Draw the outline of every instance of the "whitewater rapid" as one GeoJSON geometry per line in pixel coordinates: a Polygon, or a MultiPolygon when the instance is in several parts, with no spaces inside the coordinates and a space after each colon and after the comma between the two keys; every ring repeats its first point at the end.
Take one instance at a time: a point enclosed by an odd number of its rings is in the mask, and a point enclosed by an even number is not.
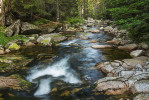
{"type": "Polygon", "coordinates": [[[30,82],[34,83],[38,83],[38,88],[34,94],[34,96],[37,96],[49,94],[51,89],[50,83],[55,80],[55,79],[64,81],[65,82],[73,84],[77,84],[81,83],[81,81],[78,76],[76,72],[70,67],[69,62],[70,57],[66,57],[58,61],[51,65],[49,65],[41,69],[39,69],[39,66],[34,66],[29,73],[29,74],[26,79],[30,82]],[[39,78],[43,77],[42,78],[42,79],[39,78]]]}

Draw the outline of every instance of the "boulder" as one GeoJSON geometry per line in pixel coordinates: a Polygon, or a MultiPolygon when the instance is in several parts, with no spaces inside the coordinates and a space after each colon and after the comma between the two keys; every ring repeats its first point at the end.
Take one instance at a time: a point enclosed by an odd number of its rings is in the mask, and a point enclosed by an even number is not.
{"type": "Polygon", "coordinates": [[[108,26],[104,28],[105,33],[106,32],[109,32],[114,29],[110,26],[108,26]]]}
{"type": "Polygon", "coordinates": [[[5,23],[6,26],[10,26],[13,22],[13,20],[12,15],[11,17],[10,15],[5,18],[7,19],[5,23]]]}
{"type": "Polygon", "coordinates": [[[149,77],[149,73],[144,73],[141,71],[138,72],[137,70],[136,73],[126,81],[126,83],[129,88],[134,87],[134,83],[140,80],[147,80],[149,77]],[[138,75],[138,73],[139,73],[139,74],[138,75]]]}
{"type": "Polygon", "coordinates": [[[110,73],[115,69],[110,65],[106,65],[106,66],[101,68],[102,72],[106,73],[106,74],[110,73]]]}
{"type": "Polygon", "coordinates": [[[110,44],[119,44],[119,42],[117,43],[117,41],[113,40],[109,41],[106,41],[106,43],[110,44]]]}
{"type": "Polygon", "coordinates": [[[0,55],[5,54],[4,48],[1,44],[0,47],[0,55]]]}
{"type": "Polygon", "coordinates": [[[126,45],[117,47],[119,48],[117,49],[124,50],[133,50],[137,48],[138,46],[135,44],[128,44],[126,45]]]}
{"type": "Polygon", "coordinates": [[[11,52],[8,48],[7,50],[6,48],[5,53],[10,53],[11,52]]]}
{"type": "Polygon", "coordinates": [[[134,50],[136,51],[132,51],[130,54],[131,57],[136,57],[141,56],[144,52],[144,50],[134,50]]]}
{"type": "Polygon", "coordinates": [[[4,34],[8,37],[10,37],[14,35],[18,35],[19,34],[21,30],[20,31],[21,26],[21,22],[22,21],[18,20],[13,23],[13,24],[6,28],[6,33],[4,34]]]}
{"type": "Polygon", "coordinates": [[[46,34],[46,35],[43,35],[41,36],[37,40],[38,43],[49,44],[49,45],[53,45],[51,44],[52,42],[60,42],[66,40],[67,38],[64,36],[58,33],[46,34]],[[51,43],[50,42],[51,42],[51,43]]]}
{"type": "Polygon", "coordinates": [[[124,62],[122,66],[127,69],[131,69],[136,68],[136,65],[140,64],[141,66],[145,66],[146,62],[149,61],[149,58],[147,57],[141,56],[143,57],[137,57],[133,59],[124,59],[123,62],[124,62]]]}
{"type": "Polygon", "coordinates": [[[93,25],[93,23],[87,23],[87,27],[92,27],[93,25]]]}
{"type": "Polygon", "coordinates": [[[108,45],[95,45],[93,46],[92,47],[92,48],[97,49],[103,49],[108,48],[112,48],[114,46],[108,45]]]}
{"type": "Polygon", "coordinates": [[[29,35],[30,34],[39,34],[41,31],[38,27],[34,25],[27,22],[23,22],[25,23],[22,23],[21,30],[21,34],[29,35]]]}
{"type": "Polygon", "coordinates": [[[29,41],[25,43],[25,46],[30,47],[32,47],[36,45],[32,42],[29,41]]]}
{"type": "Polygon", "coordinates": [[[46,28],[42,28],[42,34],[48,34],[54,31],[55,29],[56,28],[44,27],[46,28]]]}
{"type": "Polygon", "coordinates": [[[145,51],[145,55],[148,56],[149,56],[149,49],[145,51]]]}
{"type": "Polygon", "coordinates": [[[51,37],[47,37],[41,36],[37,39],[37,42],[47,46],[52,46],[52,44],[51,37]]]}
{"type": "Polygon", "coordinates": [[[149,48],[148,44],[142,42],[142,43],[139,44],[139,46],[143,49],[148,49],[149,48]]]}
{"type": "Polygon", "coordinates": [[[31,40],[36,40],[36,39],[33,35],[32,37],[28,37],[30,41],[31,40]]]}
{"type": "Polygon", "coordinates": [[[104,63],[104,62],[101,62],[97,64],[96,68],[99,70],[102,70],[100,69],[106,66],[104,63]]]}
{"type": "Polygon", "coordinates": [[[92,33],[99,33],[101,31],[99,30],[92,30],[92,33]]]}
{"type": "Polygon", "coordinates": [[[148,100],[149,98],[149,94],[147,93],[142,93],[140,94],[138,94],[135,98],[134,96],[133,100],[148,100]]]}
{"type": "Polygon", "coordinates": [[[19,50],[20,48],[20,46],[18,44],[14,43],[13,43],[7,48],[10,50],[19,50]]]}
{"type": "Polygon", "coordinates": [[[83,40],[88,40],[89,38],[89,37],[82,35],[80,35],[79,38],[83,40]]]}
{"type": "Polygon", "coordinates": [[[97,43],[99,41],[95,40],[92,40],[88,43],[97,43]]]}
{"type": "Polygon", "coordinates": [[[137,72],[135,71],[122,71],[119,73],[119,77],[129,78],[135,74],[137,72]]]}
{"type": "Polygon", "coordinates": [[[132,85],[131,90],[133,94],[140,93],[149,93],[149,80],[143,80],[135,82],[133,86],[132,85]]]}
{"type": "Polygon", "coordinates": [[[98,30],[103,31],[104,29],[104,27],[100,27],[100,29],[98,30]]]}
{"type": "Polygon", "coordinates": [[[4,50],[0,50],[0,55],[6,54],[5,53],[5,51],[4,50]]]}
{"type": "Polygon", "coordinates": [[[128,91],[128,89],[125,83],[121,81],[111,80],[106,80],[106,81],[98,83],[96,88],[98,92],[99,91],[105,91],[106,94],[110,95],[114,95],[123,94],[128,91]]]}

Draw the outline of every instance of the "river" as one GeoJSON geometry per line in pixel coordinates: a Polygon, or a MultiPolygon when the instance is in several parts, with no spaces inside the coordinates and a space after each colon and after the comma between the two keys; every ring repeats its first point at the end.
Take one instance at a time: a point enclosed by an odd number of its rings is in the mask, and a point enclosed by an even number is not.
{"type": "MultiPolygon", "coordinates": [[[[110,96],[107,96],[99,93],[94,90],[94,83],[99,79],[104,77],[103,73],[97,70],[94,66],[99,62],[113,60],[126,58],[127,56],[126,52],[123,52],[118,50],[114,48],[110,49],[94,49],[90,46],[101,44],[106,44],[106,41],[111,39],[112,37],[108,34],[102,33],[104,32],[97,33],[85,32],[88,30],[84,30],[84,32],[82,32],[76,33],[75,37],[73,40],[69,40],[59,43],[59,47],[53,47],[51,52],[46,52],[45,56],[53,54],[54,55],[50,56],[50,60],[47,60],[47,57],[44,58],[44,60],[37,62],[37,60],[27,72],[26,79],[26,80],[30,82],[34,83],[31,94],[25,95],[27,94],[19,94],[18,92],[18,96],[10,97],[5,98],[8,100],[63,100],[104,100],[110,96]],[[90,38],[88,39],[80,39],[79,36],[82,36],[90,38]],[[96,43],[90,43],[91,40],[95,40],[99,42],[96,43]]],[[[42,48],[39,52],[44,52],[50,50],[49,48],[42,48]]],[[[89,30],[96,29],[99,27],[88,27],[89,30]]]]}

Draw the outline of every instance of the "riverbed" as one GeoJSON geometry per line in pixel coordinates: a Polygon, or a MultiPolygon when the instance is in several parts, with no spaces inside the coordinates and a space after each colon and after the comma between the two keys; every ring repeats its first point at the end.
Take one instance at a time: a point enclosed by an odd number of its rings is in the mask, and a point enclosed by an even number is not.
{"type": "Polygon", "coordinates": [[[31,82],[35,85],[31,88],[31,93],[28,94],[23,92],[19,93],[19,92],[15,93],[17,94],[16,96],[4,97],[4,99],[9,100],[64,100],[105,100],[110,97],[109,96],[99,93],[94,90],[95,82],[101,78],[105,77],[103,73],[99,71],[95,68],[96,64],[100,62],[121,59],[128,58],[129,54],[126,52],[115,49],[117,48],[101,49],[94,49],[90,46],[97,45],[102,45],[106,44],[106,41],[111,39],[113,37],[108,34],[101,31],[98,33],[87,32],[87,30],[93,30],[99,28],[95,26],[91,27],[87,27],[87,28],[88,29],[83,32],[79,32],[75,34],[73,34],[75,38],[71,40],[67,40],[58,44],[58,46],[54,47],[46,47],[36,46],[33,48],[25,48],[21,51],[19,53],[25,55],[29,57],[38,56],[35,60],[30,66],[29,70],[26,71],[23,75],[27,81],[31,82]],[[98,41],[95,43],[91,43],[92,39],[98,41]],[[85,37],[84,39],[80,38],[80,36],[85,37]]]}

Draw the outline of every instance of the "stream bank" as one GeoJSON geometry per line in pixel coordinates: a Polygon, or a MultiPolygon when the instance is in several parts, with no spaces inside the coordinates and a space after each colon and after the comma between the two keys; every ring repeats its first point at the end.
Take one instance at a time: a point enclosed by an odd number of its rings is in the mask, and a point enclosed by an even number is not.
{"type": "MultiPolygon", "coordinates": [[[[96,65],[96,68],[106,74],[106,77],[99,80],[95,83],[97,85],[96,88],[97,91],[101,91],[108,95],[131,95],[131,97],[125,98],[119,98],[120,100],[127,99],[129,100],[130,98],[134,100],[148,100],[149,96],[149,79],[148,81],[149,75],[149,51],[149,45],[145,43],[137,43],[132,41],[128,36],[129,32],[128,34],[127,30],[119,30],[117,27],[113,26],[109,26],[110,22],[111,23],[113,22],[108,20],[106,21],[97,21],[101,23],[102,23],[100,30],[105,32],[106,33],[113,34],[114,36],[115,37],[111,40],[109,41],[105,41],[109,44],[112,44],[117,48],[120,50],[129,52],[132,58],[122,59],[121,60],[119,59],[111,61],[101,62],[96,65]]],[[[101,48],[100,46],[96,46],[97,48],[101,48]]]]}
{"type": "MultiPolygon", "coordinates": [[[[114,99],[118,100],[122,98],[125,99],[133,99],[130,97],[126,94],[126,95],[111,96],[110,92],[111,93],[116,94],[124,93],[128,89],[123,82],[118,80],[117,78],[113,78],[114,74],[110,71],[116,71],[113,69],[122,69],[118,67],[123,63],[123,59],[131,58],[128,51],[122,51],[117,48],[117,45],[110,44],[106,41],[110,41],[112,39],[113,35],[103,32],[106,24],[102,25],[103,22],[96,20],[90,19],[83,25],[79,27],[85,31],[83,32],[77,32],[79,33],[71,32],[74,34],[64,33],[63,34],[59,33],[59,34],[54,33],[46,35],[42,35],[37,38],[30,37],[31,40],[35,39],[35,45],[33,45],[21,48],[17,51],[11,52],[12,54],[17,55],[22,55],[33,60],[25,66],[20,68],[28,67],[21,73],[26,82],[32,83],[33,87],[28,94],[24,93],[24,95],[18,92],[16,93],[20,96],[17,97],[15,92],[13,96],[9,95],[7,96],[1,95],[5,99],[10,100],[14,98],[18,100],[23,97],[24,99],[31,100],[35,99],[35,100],[39,99],[40,100],[44,99],[51,100],[55,100],[64,98],[67,100],[74,100],[78,99],[82,100],[86,99],[87,100],[95,100],[100,99],[104,100],[108,99],[112,100],[114,99]],[[111,84],[122,84],[117,88],[114,87],[114,93],[111,89],[111,84]],[[93,67],[99,62],[101,62],[96,66],[100,71],[93,67]],[[112,78],[105,78],[105,73],[112,78]],[[114,83],[108,83],[110,79],[114,83]],[[108,65],[108,67],[103,65],[103,63],[108,65]],[[97,92],[95,89],[94,82],[96,86],[97,92]],[[105,89],[107,93],[104,93],[104,89],[105,89]],[[58,39],[63,39],[57,42],[58,39]],[[106,87],[104,88],[104,86],[106,82],[106,87]],[[55,41],[54,45],[53,46],[53,41],[55,41]],[[102,70],[104,74],[100,72],[102,70]],[[100,90],[101,86],[103,89],[100,90]],[[110,88],[111,91],[107,90],[110,88]],[[46,89],[43,87],[46,86],[46,89]],[[63,37],[67,37],[67,39],[63,37]],[[108,84],[110,85],[108,88],[108,84]],[[115,68],[112,67],[115,66],[115,68]],[[115,91],[116,88],[116,92],[115,91]]],[[[77,31],[71,28],[67,31],[77,31]]],[[[142,57],[144,58],[137,58],[142,60],[145,61],[144,59],[149,59],[142,57]]],[[[19,73],[20,70],[14,73],[19,73]]]]}

